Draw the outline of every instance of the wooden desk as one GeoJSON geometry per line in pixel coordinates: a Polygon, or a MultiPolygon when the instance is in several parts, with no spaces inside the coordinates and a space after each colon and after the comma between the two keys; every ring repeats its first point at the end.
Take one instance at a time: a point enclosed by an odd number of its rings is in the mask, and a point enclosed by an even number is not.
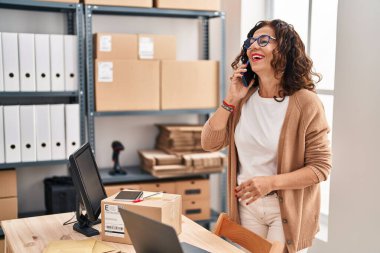
{"type": "MultiPolygon", "coordinates": [[[[35,252],[41,253],[50,241],[59,240],[80,240],[88,238],[83,235],[74,231],[71,224],[65,226],[61,225],[75,214],[73,213],[59,214],[3,221],[1,223],[5,237],[5,241],[6,253],[16,252],[19,253],[31,253],[35,252]]],[[[220,253],[226,252],[231,253],[243,253],[243,251],[222,239],[184,216],[182,216],[182,232],[179,236],[180,241],[187,242],[211,252],[220,253]]],[[[131,245],[105,242],[119,249],[124,253],[134,253],[135,251],[131,245]]],[[[100,230],[100,225],[96,225],[95,228],[100,230]]],[[[99,235],[95,239],[101,240],[99,235]]]]}

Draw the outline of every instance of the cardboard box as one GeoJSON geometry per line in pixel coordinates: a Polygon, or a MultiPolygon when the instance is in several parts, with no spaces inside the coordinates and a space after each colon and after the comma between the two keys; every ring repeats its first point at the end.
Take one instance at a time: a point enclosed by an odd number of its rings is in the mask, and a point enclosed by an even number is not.
{"type": "MultiPolygon", "coordinates": [[[[174,228],[177,234],[181,233],[181,225],[182,221],[181,217],[182,205],[182,199],[180,195],[170,194],[164,194],[166,193],[160,195],[162,196],[149,198],[137,203],[118,201],[114,200],[115,195],[101,201],[102,209],[101,215],[102,223],[101,236],[102,240],[111,242],[132,244],[128,234],[127,229],[124,225],[117,207],[121,207],[131,211],[171,226],[174,228]]],[[[153,192],[144,192],[144,196],[148,196],[155,193],[153,192]]]]}
{"type": "Polygon", "coordinates": [[[129,59],[138,59],[138,38],[136,34],[106,33],[97,33],[94,35],[95,45],[95,59],[102,60],[116,60],[120,59],[124,60],[129,59]]]}
{"type": "Polygon", "coordinates": [[[96,111],[117,111],[140,110],[159,110],[159,61],[118,60],[110,61],[104,61],[96,60],[95,81],[95,87],[96,111]]]}
{"type": "Polygon", "coordinates": [[[210,200],[206,199],[208,200],[189,200],[183,201],[183,215],[184,215],[193,220],[206,220],[210,219],[210,200]]]}
{"type": "Polygon", "coordinates": [[[200,179],[196,180],[176,181],[176,193],[182,196],[183,200],[196,200],[205,199],[209,200],[210,196],[210,183],[208,179],[200,179]]]}
{"type": "Polygon", "coordinates": [[[14,170],[0,170],[0,198],[15,197],[17,196],[17,185],[16,170],[12,169],[14,170]]]}
{"type": "Polygon", "coordinates": [[[202,171],[206,169],[206,170],[212,168],[222,168],[227,165],[227,157],[224,153],[220,152],[204,152],[202,153],[192,153],[183,155],[184,164],[187,166],[191,166],[194,170],[198,171],[202,171]]]}
{"type": "Polygon", "coordinates": [[[155,0],[154,3],[154,7],[166,9],[176,9],[195,10],[219,11],[221,10],[221,1],[219,0],[155,0]]]}
{"type": "Polygon", "coordinates": [[[0,201],[0,221],[6,220],[15,219],[18,217],[18,204],[17,197],[12,197],[10,198],[1,198],[0,201]]]}
{"type": "Polygon", "coordinates": [[[141,190],[155,192],[160,192],[176,194],[176,187],[174,182],[165,182],[163,183],[149,183],[141,184],[141,190]]]}
{"type": "Polygon", "coordinates": [[[182,157],[176,155],[168,154],[165,152],[161,150],[155,149],[151,150],[138,150],[138,151],[142,165],[150,167],[154,169],[159,169],[157,168],[153,168],[156,167],[170,165],[181,165],[182,163],[182,157]]]}
{"type": "Polygon", "coordinates": [[[168,60],[176,60],[176,37],[173,35],[162,35],[142,34],[138,34],[138,53],[139,59],[145,59],[168,60]]]}
{"type": "Polygon", "coordinates": [[[163,60],[161,68],[161,109],[205,109],[216,108],[219,104],[219,100],[218,61],[183,61],[163,60]]]}
{"type": "Polygon", "coordinates": [[[153,5],[153,0],[84,0],[85,5],[86,4],[97,5],[117,6],[136,7],[140,7],[151,8],[153,5]]]}
{"type": "Polygon", "coordinates": [[[170,178],[175,177],[192,174],[192,169],[188,168],[184,165],[162,165],[149,167],[145,165],[142,166],[143,170],[144,170],[152,175],[157,178],[170,178]]]}
{"type": "Polygon", "coordinates": [[[108,197],[113,195],[123,190],[131,189],[132,190],[140,190],[140,185],[138,184],[123,184],[121,185],[117,185],[105,186],[105,190],[108,197]]]}

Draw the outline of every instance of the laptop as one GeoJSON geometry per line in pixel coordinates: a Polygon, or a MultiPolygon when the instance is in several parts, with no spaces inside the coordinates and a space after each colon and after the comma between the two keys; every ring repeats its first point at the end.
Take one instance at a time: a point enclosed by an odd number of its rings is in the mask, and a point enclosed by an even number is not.
{"type": "Polygon", "coordinates": [[[121,208],[119,208],[119,211],[126,227],[136,253],[206,253],[210,252],[184,242],[180,243],[174,228],[162,223],[121,208]]]}

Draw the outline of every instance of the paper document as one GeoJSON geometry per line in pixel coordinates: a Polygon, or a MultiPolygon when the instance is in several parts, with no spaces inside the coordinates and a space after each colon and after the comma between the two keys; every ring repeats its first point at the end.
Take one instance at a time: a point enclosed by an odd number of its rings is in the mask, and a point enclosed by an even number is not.
{"type": "Polygon", "coordinates": [[[50,242],[48,246],[44,249],[43,253],[107,253],[120,253],[121,251],[100,241],[93,239],[88,239],[86,240],[63,240],[50,242]]]}

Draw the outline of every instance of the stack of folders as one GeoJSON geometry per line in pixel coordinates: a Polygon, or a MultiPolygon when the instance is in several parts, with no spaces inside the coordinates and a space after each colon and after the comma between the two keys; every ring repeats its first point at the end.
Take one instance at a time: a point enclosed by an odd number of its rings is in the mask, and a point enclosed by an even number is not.
{"type": "Polygon", "coordinates": [[[36,161],[57,160],[62,160],[67,159],[69,155],[79,148],[80,142],[80,127],[79,104],[55,104],[53,105],[22,105],[0,106],[0,163],[32,162],[36,161]]]}
{"type": "Polygon", "coordinates": [[[18,33],[0,33],[0,91],[13,92],[21,91],[24,92],[45,92],[52,91],[56,92],[69,91],[78,91],[78,47],[77,36],[71,35],[58,35],[40,34],[18,33]]]}

